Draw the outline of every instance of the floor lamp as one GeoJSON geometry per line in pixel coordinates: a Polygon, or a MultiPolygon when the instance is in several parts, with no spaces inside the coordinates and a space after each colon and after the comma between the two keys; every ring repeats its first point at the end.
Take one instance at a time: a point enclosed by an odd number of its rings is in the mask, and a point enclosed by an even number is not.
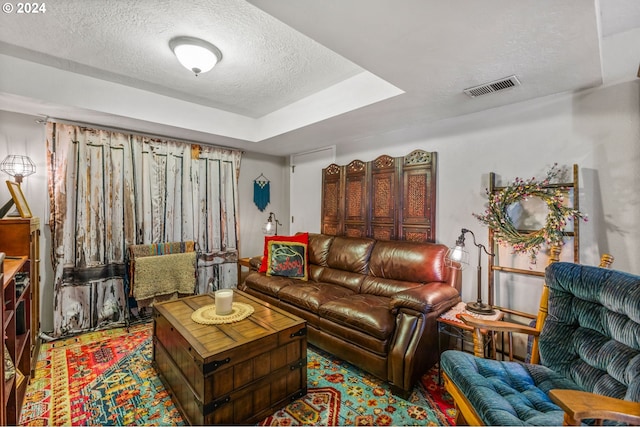
{"type": "Polygon", "coordinates": [[[282,225],[276,217],[274,213],[270,212],[269,216],[266,223],[263,226],[263,233],[267,235],[277,235],[278,231],[278,229],[277,231],[278,225],[282,225]]]}

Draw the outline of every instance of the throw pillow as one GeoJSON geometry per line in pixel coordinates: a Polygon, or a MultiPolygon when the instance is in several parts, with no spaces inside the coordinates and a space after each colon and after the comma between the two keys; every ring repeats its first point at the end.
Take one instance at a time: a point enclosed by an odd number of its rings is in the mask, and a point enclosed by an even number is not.
{"type": "Polygon", "coordinates": [[[282,276],[304,280],[308,279],[307,255],[308,245],[304,243],[292,242],[268,241],[267,266],[266,276],[282,276]]]}
{"type": "MultiPolygon", "coordinates": [[[[268,246],[269,242],[277,241],[281,242],[298,243],[308,244],[308,233],[300,233],[293,236],[283,236],[279,235],[271,236],[266,236],[264,242],[263,259],[259,270],[258,271],[262,273],[267,273],[267,264],[268,246]]],[[[305,265],[307,260],[309,258],[305,259],[305,265]]]]}

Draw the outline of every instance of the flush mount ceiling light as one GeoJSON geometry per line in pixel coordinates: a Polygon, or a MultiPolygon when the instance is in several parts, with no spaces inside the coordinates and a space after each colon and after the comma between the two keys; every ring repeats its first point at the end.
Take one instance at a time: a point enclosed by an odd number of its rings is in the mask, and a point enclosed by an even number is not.
{"type": "Polygon", "coordinates": [[[202,73],[210,71],[222,58],[222,54],[216,46],[203,40],[191,37],[177,37],[169,41],[169,46],[174,53],[181,64],[186,68],[193,72],[197,76],[202,73]]]}

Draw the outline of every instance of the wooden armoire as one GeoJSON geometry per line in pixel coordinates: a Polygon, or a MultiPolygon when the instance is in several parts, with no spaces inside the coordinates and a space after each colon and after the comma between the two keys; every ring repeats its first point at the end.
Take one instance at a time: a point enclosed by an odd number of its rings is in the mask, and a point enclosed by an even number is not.
{"type": "Polygon", "coordinates": [[[394,157],[383,155],[370,162],[355,160],[344,166],[333,164],[323,169],[321,229],[323,234],[356,237],[370,237],[382,240],[402,240],[435,242],[436,184],[436,153],[416,150],[403,157],[394,157]]]}

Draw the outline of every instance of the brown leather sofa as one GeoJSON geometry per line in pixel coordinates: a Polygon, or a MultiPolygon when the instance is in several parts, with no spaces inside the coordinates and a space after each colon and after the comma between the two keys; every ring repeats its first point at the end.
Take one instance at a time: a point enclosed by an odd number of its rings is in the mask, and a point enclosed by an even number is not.
{"type": "MultiPolygon", "coordinates": [[[[267,275],[253,270],[238,288],[307,320],[308,342],[389,382],[394,393],[406,397],[419,377],[438,361],[438,338],[436,320],[438,316],[460,301],[460,272],[445,266],[446,245],[397,241],[378,241],[367,238],[337,237],[319,234],[309,234],[309,281],[267,275]]],[[[261,256],[250,260],[253,267],[260,267],[261,256]]]]}

